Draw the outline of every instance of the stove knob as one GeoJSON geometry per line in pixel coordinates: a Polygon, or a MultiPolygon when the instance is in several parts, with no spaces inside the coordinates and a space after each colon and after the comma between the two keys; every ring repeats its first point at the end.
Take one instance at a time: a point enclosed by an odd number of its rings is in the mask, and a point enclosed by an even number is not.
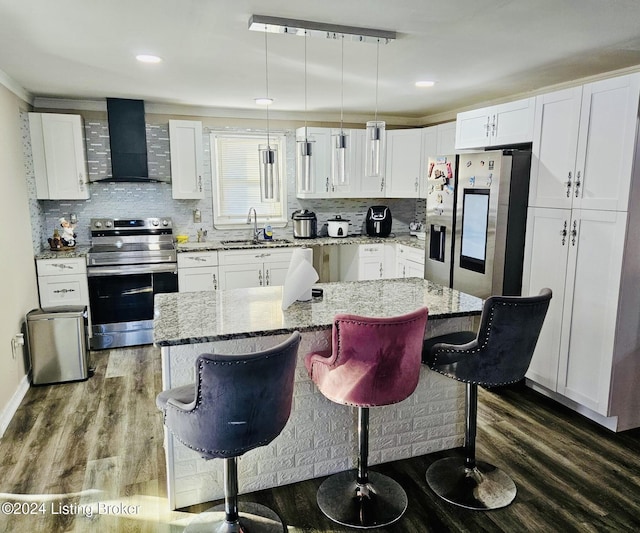
{"type": "Polygon", "coordinates": [[[153,226],[158,226],[159,224],[159,220],[157,219],[152,219],[152,221],[151,222],[153,226]]]}
{"type": "Polygon", "coordinates": [[[108,228],[111,228],[113,226],[113,222],[109,220],[105,222],[105,226],[108,228]]]}
{"type": "Polygon", "coordinates": [[[169,221],[165,219],[162,220],[162,225],[166,227],[167,226],[169,225],[169,221]]]}
{"type": "Polygon", "coordinates": [[[97,228],[101,228],[102,226],[102,222],[100,221],[96,221],[94,225],[97,228]]]}

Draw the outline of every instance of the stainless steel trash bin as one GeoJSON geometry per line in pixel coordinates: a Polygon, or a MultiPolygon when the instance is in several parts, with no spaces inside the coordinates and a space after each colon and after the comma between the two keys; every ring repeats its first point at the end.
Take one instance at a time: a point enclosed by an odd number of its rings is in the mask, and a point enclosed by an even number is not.
{"type": "Polygon", "coordinates": [[[87,310],[85,306],[67,306],[32,310],[27,315],[27,326],[28,342],[32,371],[32,384],[37,385],[72,381],[83,380],[89,378],[88,357],[87,322],[87,310]]]}

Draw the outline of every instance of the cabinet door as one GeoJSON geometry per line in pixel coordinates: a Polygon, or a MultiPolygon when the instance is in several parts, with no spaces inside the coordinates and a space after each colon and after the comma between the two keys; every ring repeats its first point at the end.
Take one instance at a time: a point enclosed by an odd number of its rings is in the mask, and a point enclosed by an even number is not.
{"type": "Polygon", "coordinates": [[[489,146],[491,142],[490,135],[490,127],[493,108],[488,107],[460,113],[457,114],[456,127],[456,136],[455,147],[457,150],[464,149],[471,149],[481,147],[489,146]]]}
{"type": "Polygon", "coordinates": [[[433,154],[423,154],[426,155],[450,155],[455,153],[456,129],[456,121],[437,125],[437,141],[436,152],[433,154]]]}
{"type": "Polygon", "coordinates": [[[265,263],[264,268],[264,277],[265,285],[270,286],[280,286],[284,285],[290,262],[291,261],[273,261],[275,262],[265,263]]]}
{"type": "MultiPolygon", "coordinates": [[[[331,196],[331,128],[307,128],[307,138],[312,144],[312,150],[311,163],[313,166],[311,188],[310,190],[304,190],[300,189],[298,180],[296,179],[298,198],[327,198],[331,196]]],[[[298,141],[305,139],[305,128],[300,128],[296,130],[296,137],[298,141]]],[[[296,159],[298,147],[296,144],[296,159]]]]}
{"type": "Polygon", "coordinates": [[[561,344],[561,355],[558,377],[558,392],[571,399],[603,415],[608,415],[609,394],[623,255],[626,224],[626,213],[609,211],[573,210],[571,228],[561,344]]]}
{"type": "Polygon", "coordinates": [[[382,258],[368,256],[360,258],[359,263],[359,272],[358,281],[383,279],[384,275],[383,261],[382,258]]]}
{"type": "Polygon", "coordinates": [[[86,275],[64,275],[62,276],[46,276],[38,278],[38,283],[41,307],[45,308],[57,306],[72,305],[89,305],[87,280],[86,275]]]}
{"type": "Polygon", "coordinates": [[[417,198],[419,194],[421,167],[421,154],[423,138],[422,129],[408,129],[406,130],[394,130],[387,132],[386,176],[387,178],[386,197],[417,198]]]}
{"type": "Polygon", "coordinates": [[[262,262],[258,265],[254,264],[235,265],[219,266],[220,284],[220,289],[225,290],[237,288],[244,288],[264,286],[264,276],[262,262]]]}
{"type": "Polygon", "coordinates": [[[624,211],[628,209],[629,193],[635,149],[637,116],[640,91],[640,73],[629,75],[588,84],[583,87],[583,97],[580,124],[573,205],[574,208],[624,211]]]}
{"type": "Polygon", "coordinates": [[[491,146],[498,146],[531,142],[533,138],[533,130],[535,110],[535,97],[525,99],[495,106],[492,114],[491,137],[491,146]]]}
{"type": "Polygon", "coordinates": [[[203,177],[203,168],[202,123],[198,121],[169,120],[170,149],[171,167],[172,195],[173,199],[199,199],[204,198],[203,177]]]}
{"type": "Polygon", "coordinates": [[[542,95],[537,98],[534,126],[529,202],[529,206],[570,208],[572,203],[581,104],[582,98],[582,88],[578,87],[542,95]]]}
{"type": "Polygon", "coordinates": [[[54,199],[58,200],[89,199],[88,178],[83,137],[82,118],[78,115],[57,114],[49,113],[30,113],[30,124],[37,194],[38,199],[54,199]]]}
{"type": "Polygon", "coordinates": [[[556,392],[561,339],[566,268],[570,244],[569,228],[571,221],[571,210],[537,208],[533,207],[528,210],[523,274],[522,293],[525,296],[537,295],[542,288],[549,287],[553,293],[546,318],[530,365],[526,377],[551,390],[556,392]]]}
{"type": "Polygon", "coordinates": [[[210,291],[218,289],[218,267],[199,267],[195,268],[178,268],[178,282],[179,292],[187,292],[210,291]]]}

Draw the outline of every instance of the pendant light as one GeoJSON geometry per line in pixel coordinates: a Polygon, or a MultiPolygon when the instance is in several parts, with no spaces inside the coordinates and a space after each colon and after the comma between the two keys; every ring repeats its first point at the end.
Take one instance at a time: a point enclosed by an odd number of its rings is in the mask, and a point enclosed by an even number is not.
{"type": "Polygon", "coordinates": [[[313,163],[313,141],[309,141],[307,123],[307,33],[305,29],[304,40],[304,111],[305,115],[304,134],[304,138],[297,140],[296,162],[297,172],[297,192],[312,193],[315,179],[315,171],[313,163]]]}
{"type": "Polygon", "coordinates": [[[385,121],[377,121],[378,95],[379,63],[379,48],[380,40],[378,39],[376,46],[376,81],[375,104],[375,114],[374,121],[370,121],[366,123],[366,147],[365,170],[365,176],[375,178],[384,178],[385,133],[385,121]]]}
{"type": "Polygon", "coordinates": [[[340,131],[333,135],[332,179],[333,185],[346,185],[349,181],[349,169],[347,163],[347,154],[349,143],[348,135],[344,133],[343,124],[344,96],[344,35],[341,35],[341,101],[340,124],[340,131]]]}
{"type": "MultiPolygon", "coordinates": [[[[275,203],[280,201],[279,178],[279,165],[278,160],[277,147],[270,144],[269,115],[269,105],[266,106],[267,130],[267,145],[262,144],[258,145],[259,155],[261,202],[275,203]]],[[[268,68],[268,60],[267,33],[266,29],[264,33],[265,39],[265,66],[266,94],[265,98],[269,101],[268,68]]]]}

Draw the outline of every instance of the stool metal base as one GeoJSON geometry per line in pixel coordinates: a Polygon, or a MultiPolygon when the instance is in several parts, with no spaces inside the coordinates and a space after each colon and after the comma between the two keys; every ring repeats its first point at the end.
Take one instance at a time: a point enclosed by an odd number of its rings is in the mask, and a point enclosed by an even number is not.
{"type": "Polygon", "coordinates": [[[259,504],[241,502],[239,512],[239,523],[233,523],[225,521],[225,508],[224,504],[216,506],[196,516],[183,531],[187,533],[284,533],[285,529],[283,523],[275,512],[267,507],[259,504]]]}
{"type": "Polygon", "coordinates": [[[508,505],[515,499],[517,489],[511,478],[503,471],[494,466],[482,461],[476,461],[476,467],[472,469],[466,468],[464,458],[452,457],[438,460],[429,467],[426,474],[427,483],[438,496],[451,503],[468,509],[479,510],[499,509],[508,505]]]}
{"type": "Polygon", "coordinates": [[[356,470],[350,470],[333,475],[326,479],[319,488],[317,494],[317,502],[322,512],[333,521],[346,526],[365,529],[385,526],[393,523],[400,519],[406,510],[408,502],[407,495],[400,485],[392,479],[376,472],[368,472],[369,483],[362,485],[357,483],[356,470]]]}

